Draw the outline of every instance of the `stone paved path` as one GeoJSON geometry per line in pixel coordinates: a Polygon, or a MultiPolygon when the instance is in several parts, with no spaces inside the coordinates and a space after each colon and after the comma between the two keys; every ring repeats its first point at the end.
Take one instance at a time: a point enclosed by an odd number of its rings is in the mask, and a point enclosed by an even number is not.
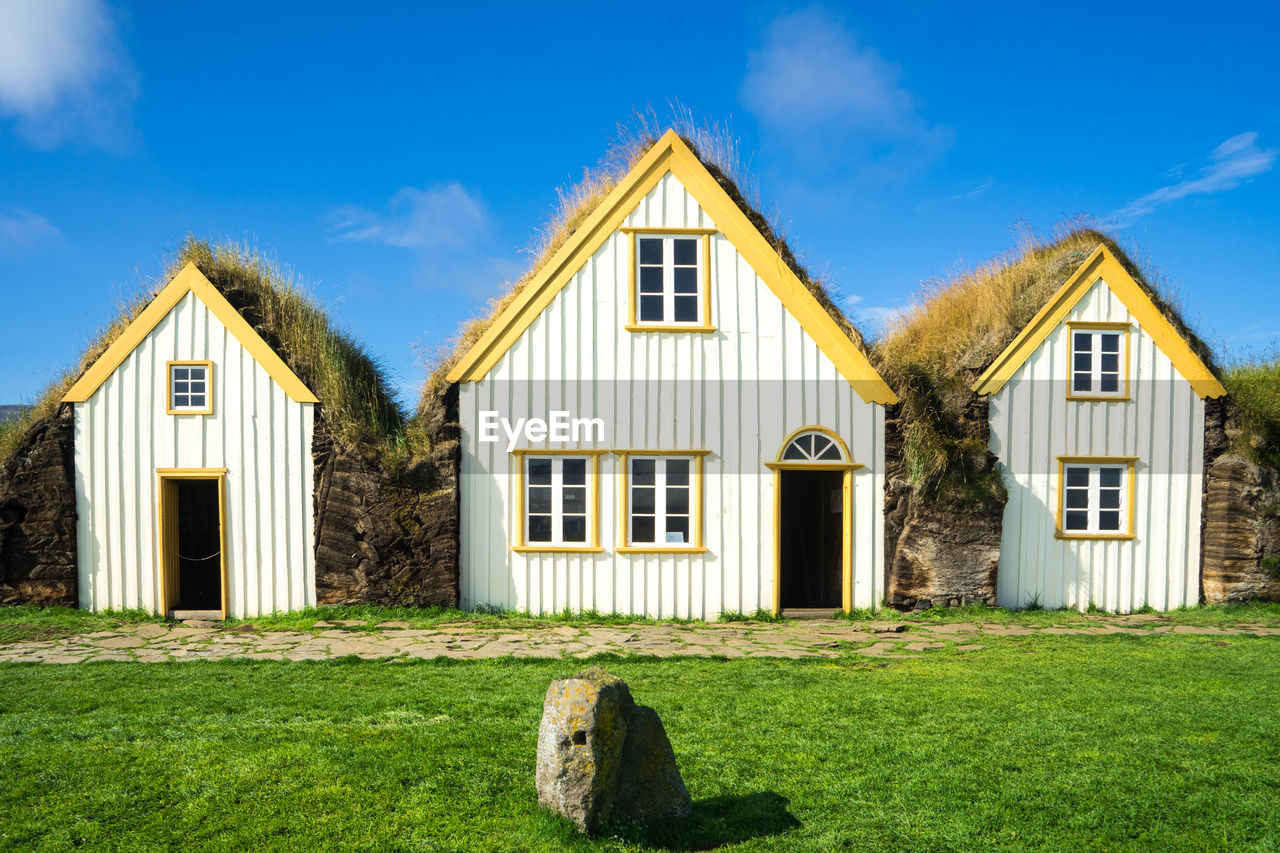
{"type": "Polygon", "coordinates": [[[153,662],[241,658],[279,660],[319,660],[353,655],[365,659],[398,658],[582,658],[601,653],[662,657],[699,656],[798,658],[835,657],[847,651],[874,658],[913,658],[949,648],[970,654],[985,649],[983,638],[1051,634],[1127,634],[1153,636],[1164,633],[1227,636],[1238,634],[1280,637],[1280,628],[1255,624],[1212,627],[1173,624],[1152,615],[1135,614],[1130,616],[1086,617],[1071,626],[1033,627],[992,623],[927,623],[880,621],[857,623],[832,620],[808,620],[785,623],[719,623],[586,626],[554,625],[515,629],[491,624],[459,623],[416,629],[403,622],[385,622],[373,627],[362,620],[317,624],[313,631],[258,631],[247,625],[223,629],[214,623],[146,623],[61,639],[0,644],[0,662],[72,663],[107,660],[153,662]]]}

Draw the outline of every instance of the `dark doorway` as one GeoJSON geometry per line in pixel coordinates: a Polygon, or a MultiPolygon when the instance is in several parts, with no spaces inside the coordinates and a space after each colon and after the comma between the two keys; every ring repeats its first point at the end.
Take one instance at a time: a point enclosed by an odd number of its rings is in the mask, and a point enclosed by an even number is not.
{"type": "Polygon", "coordinates": [[[780,608],[837,608],[842,608],[843,529],[843,471],[812,471],[788,469],[781,471],[780,520],[780,608]]]}
{"type": "Polygon", "coordinates": [[[215,479],[186,479],[173,481],[177,499],[176,542],[178,577],[178,591],[176,608],[182,610],[222,610],[222,539],[220,526],[219,481],[215,479]]]}

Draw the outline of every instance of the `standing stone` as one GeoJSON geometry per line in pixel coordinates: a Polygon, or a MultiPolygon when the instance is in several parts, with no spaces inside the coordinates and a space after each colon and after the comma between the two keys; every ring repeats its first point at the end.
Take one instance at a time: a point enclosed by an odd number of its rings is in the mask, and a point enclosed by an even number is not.
{"type": "Polygon", "coordinates": [[[582,832],[592,833],[610,819],[641,821],[645,822],[687,816],[693,805],[678,771],[673,750],[655,710],[635,704],[625,682],[600,668],[591,668],[573,677],[552,683],[547,691],[539,734],[536,783],[540,804],[566,817],[582,832]]]}

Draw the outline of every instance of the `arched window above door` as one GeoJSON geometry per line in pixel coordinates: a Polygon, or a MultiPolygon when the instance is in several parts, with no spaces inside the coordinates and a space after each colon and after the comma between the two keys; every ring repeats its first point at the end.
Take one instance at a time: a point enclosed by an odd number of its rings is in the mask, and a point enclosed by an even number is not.
{"type": "Polygon", "coordinates": [[[839,463],[849,461],[839,439],[821,430],[804,430],[793,437],[784,449],[779,461],[791,463],[839,463]]]}

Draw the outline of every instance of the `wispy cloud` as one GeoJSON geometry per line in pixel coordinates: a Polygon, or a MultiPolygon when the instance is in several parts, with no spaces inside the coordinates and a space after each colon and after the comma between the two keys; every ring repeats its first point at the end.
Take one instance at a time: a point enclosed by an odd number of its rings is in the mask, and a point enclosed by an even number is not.
{"type": "Polygon", "coordinates": [[[137,96],[136,74],[129,62],[112,19],[101,0],[0,0],[0,117],[11,118],[19,134],[30,144],[46,149],[72,139],[106,147],[119,147],[131,133],[124,118],[137,96]]]}
{"type": "Polygon", "coordinates": [[[42,246],[57,245],[63,241],[63,236],[59,229],[43,215],[24,208],[15,208],[5,212],[0,212],[0,255],[13,256],[39,250],[42,246]]]}
{"type": "Polygon", "coordinates": [[[1130,225],[1160,207],[1189,196],[1217,194],[1234,189],[1252,178],[1270,171],[1275,166],[1278,150],[1258,148],[1258,132],[1245,132],[1232,137],[1219,145],[1211,152],[1208,162],[1195,177],[1178,181],[1135,199],[1111,214],[1109,218],[1118,228],[1130,225]]]}
{"type": "Polygon", "coordinates": [[[491,215],[483,199],[457,182],[446,182],[424,189],[407,187],[397,192],[390,200],[386,212],[379,213],[353,206],[345,206],[336,211],[332,219],[331,239],[338,241],[368,241],[396,247],[436,250],[459,250],[489,238],[491,231],[491,215]]]}
{"type": "Polygon", "coordinates": [[[859,328],[873,336],[877,336],[887,329],[901,314],[909,308],[908,304],[890,305],[864,305],[864,297],[857,295],[849,295],[843,301],[843,308],[859,328]]]}
{"type": "Polygon", "coordinates": [[[874,153],[879,161],[890,161],[890,172],[899,165],[895,160],[931,158],[951,143],[951,129],[929,124],[920,113],[915,97],[902,85],[900,68],[884,59],[873,47],[862,44],[840,16],[818,6],[776,17],[765,30],[761,47],[748,55],[747,73],[740,91],[741,100],[766,131],[782,136],[797,146],[812,150],[850,144],[874,153]]]}

